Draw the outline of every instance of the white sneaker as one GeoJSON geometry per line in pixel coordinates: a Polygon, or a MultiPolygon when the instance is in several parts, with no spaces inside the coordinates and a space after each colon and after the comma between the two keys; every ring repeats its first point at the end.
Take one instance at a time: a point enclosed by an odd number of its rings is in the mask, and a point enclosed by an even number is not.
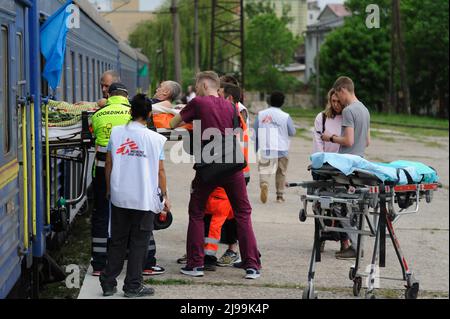
{"type": "Polygon", "coordinates": [[[180,269],[180,272],[185,275],[196,277],[199,277],[204,276],[204,267],[198,267],[190,268],[184,267],[180,269]]]}
{"type": "Polygon", "coordinates": [[[246,271],[245,279],[256,279],[260,277],[261,276],[260,271],[252,268],[247,268],[246,271]]]}

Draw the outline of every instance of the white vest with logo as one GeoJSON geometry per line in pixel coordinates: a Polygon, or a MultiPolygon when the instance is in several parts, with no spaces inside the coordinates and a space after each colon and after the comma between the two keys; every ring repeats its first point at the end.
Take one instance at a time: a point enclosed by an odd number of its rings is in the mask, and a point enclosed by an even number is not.
{"type": "Polygon", "coordinates": [[[151,211],[155,213],[160,213],[163,207],[159,195],[159,161],[166,139],[165,137],[153,131],[149,130],[146,126],[136,122],[130,122],[129,124],[113,128],[110,139],[110,147],[113,163],[110,183],[111,199],[112,204],[117,207],[145,211],[151,211]]]}
{"type": "Polygon", "coordinates": [[[259,148],[263,151],[289,151],[290,141],[288,131],[288,124],[289,114],[276,107],[269,107],[269,108],[258,113],[258,140],[259,148]]]}

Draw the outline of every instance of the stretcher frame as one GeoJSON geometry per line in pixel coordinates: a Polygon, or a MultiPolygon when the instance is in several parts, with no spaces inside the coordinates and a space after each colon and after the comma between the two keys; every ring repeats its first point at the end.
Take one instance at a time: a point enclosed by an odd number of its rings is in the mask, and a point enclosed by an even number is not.
{"type": "Polygon", "coordinates": [[[377,277],[381,279],[405,281],[405,299],[416,299],[419,291],[419,282],[414,276],[401,249],[399,241],[394,229],[394,223],[403,215],[418,213],[420,200],[425,196],[427,203],[432,202],[433,192],[443,185],[437,183],[398,185],[388,182],[384,183],[370,173],[360,170],[356,170],[351,174],[347,176],[326,163],[322,168],[311,170],[318,176],[320,180],[298,183],[288,183],[287,187],[302,187],[307,189],[307,195],[301,195],[302,207],[299,214],[300,221],[304,222],[308,218],[314,218],[315,228],[313,246],[308,273],[308,285],[303,292],[303,299],[316,299],[318,295],[314,289],[314,282],[316,263],[321,261],[321,255],[320,248],[322,233],[327,231],[357,233],[356,256],[355,264],[350,268],[349,279],[353,281],[353,296],[359,296],[362,286],[362,277],[368,277],[368,286],[365,293],[366,299],[375,299],[375,285],[377,257],[380,267],[386,267],[386,234],[391,240],[402,271],[402,278],[377,277]],[[369,275],[360,272],[360,267],[365,236],[375,237],[374,249],[371,258],[369,275]],[[324,220],[347,221],[355,228],[344,228],[332,227],[325,225],[324,220]],[[329,211],[340,205],[345,206],[348,213],[345,217],[333,215],[329,216],[329,211]],[[398,204],[399,196],[409,195],[407,206],[397,211],[394,207],[398,204]],[[308,214],[308,203],[312,203],[312,214],[308,214]]]}

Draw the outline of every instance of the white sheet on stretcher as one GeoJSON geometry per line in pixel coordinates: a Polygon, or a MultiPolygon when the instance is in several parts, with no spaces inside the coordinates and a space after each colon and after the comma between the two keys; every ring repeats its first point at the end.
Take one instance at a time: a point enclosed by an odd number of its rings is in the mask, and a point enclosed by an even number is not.
{"type": "MultiPolygon", "coordinates": [[[[82,128],[81,121],[80,123],[75,125],[64,127],[49,127],[49,140],[52,141],[62,140],[69,139],[80,139],[80,135],[82,128]]],[[[43,127],[42,134],[43,137],[45,137],[45,127],[43,127]]]]}

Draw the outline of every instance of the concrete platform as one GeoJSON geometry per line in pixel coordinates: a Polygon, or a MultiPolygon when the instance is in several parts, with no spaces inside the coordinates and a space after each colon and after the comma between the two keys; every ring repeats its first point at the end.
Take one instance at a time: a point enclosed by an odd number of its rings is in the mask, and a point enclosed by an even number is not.
{"type": "MultiPolygon", "coordinates": [[[[174,218],[174,223],[169,229],[155,232],[158,263],[167,269],[166,274],[154,277],[152,285],[156,291],[155,298],[301,298],[303,288],[307,282],[307,273],[312,244],[314,228],[311,219],[304,223],[299,222],[298,215],[300,200],[299,195],[305,192],[301,189],[288,189],[286,193],[286,204],[276,204],[274,181],[270,186],[270,196],[267,204],[260,203],[257,171],[255,163],[251,165],[251,181],[249,185],[249,195],[253,210],[252,216],[255,233],[262,256],[263,269],[261,278],[254,280],[243,279],[244,270],[218,267],[217,272],[207,272],[203,278],[190,278],[179,273],[180,265],[176,264],[176,259],[182,256],[185,250],[188,219],[187,210],[191,180],[194,172],[191,164],[174,164],[166,160],[166,165],[174,218]]],[[[445,187],[436,192],[433,202],[429,204],[422,202],[419,214],[402,217],[396,225],[397,234],[410,267],[419,279],[422,293],[418,297],[448,297],[449,283],[449,172],[448,167],[449,157],[448,138],[439,140],[443,147],[432,147],[401,135],[396,143],[375,139],[368,150],[368,159],[389,161],[399,159],[419,160],[436,168],[445,187]]],[[[352,261],[339,261],[334,258],[334,253],[339,247],[338,243],[327,242],[326,249],[321,263],[317,265],[316,284],[320,298],[353,298],[351,292],[352,282],[347,278],[352,261]]],[[[307,167],[312,146],[310,141],[305,138],[295,138],[292,143],[288,173],[288,181],[300,181],[311,180],[307,167]]],[[[98,278],[87,274],[79,295],[79,299],[102,298],[98,278]]],[[[387,267],[380,270],[382,276],[401,277],[401,271],[390,242],[387,242],[387,267]]],[[[381,297],[402,298],[403,282],[381,280],[381,287],[394,290],[380,291],[381,297]]],[[[371,250],[372,240],[366,240],[366,266],[371,250]]],[[[120,282],[118,294],[111,298],[123,298],[120,282]]],[[[224,253],[225,247],[221,246],[219,254],[224,253]]],[[[122,274],[119,280],[124,280],[122,274]]]]}

